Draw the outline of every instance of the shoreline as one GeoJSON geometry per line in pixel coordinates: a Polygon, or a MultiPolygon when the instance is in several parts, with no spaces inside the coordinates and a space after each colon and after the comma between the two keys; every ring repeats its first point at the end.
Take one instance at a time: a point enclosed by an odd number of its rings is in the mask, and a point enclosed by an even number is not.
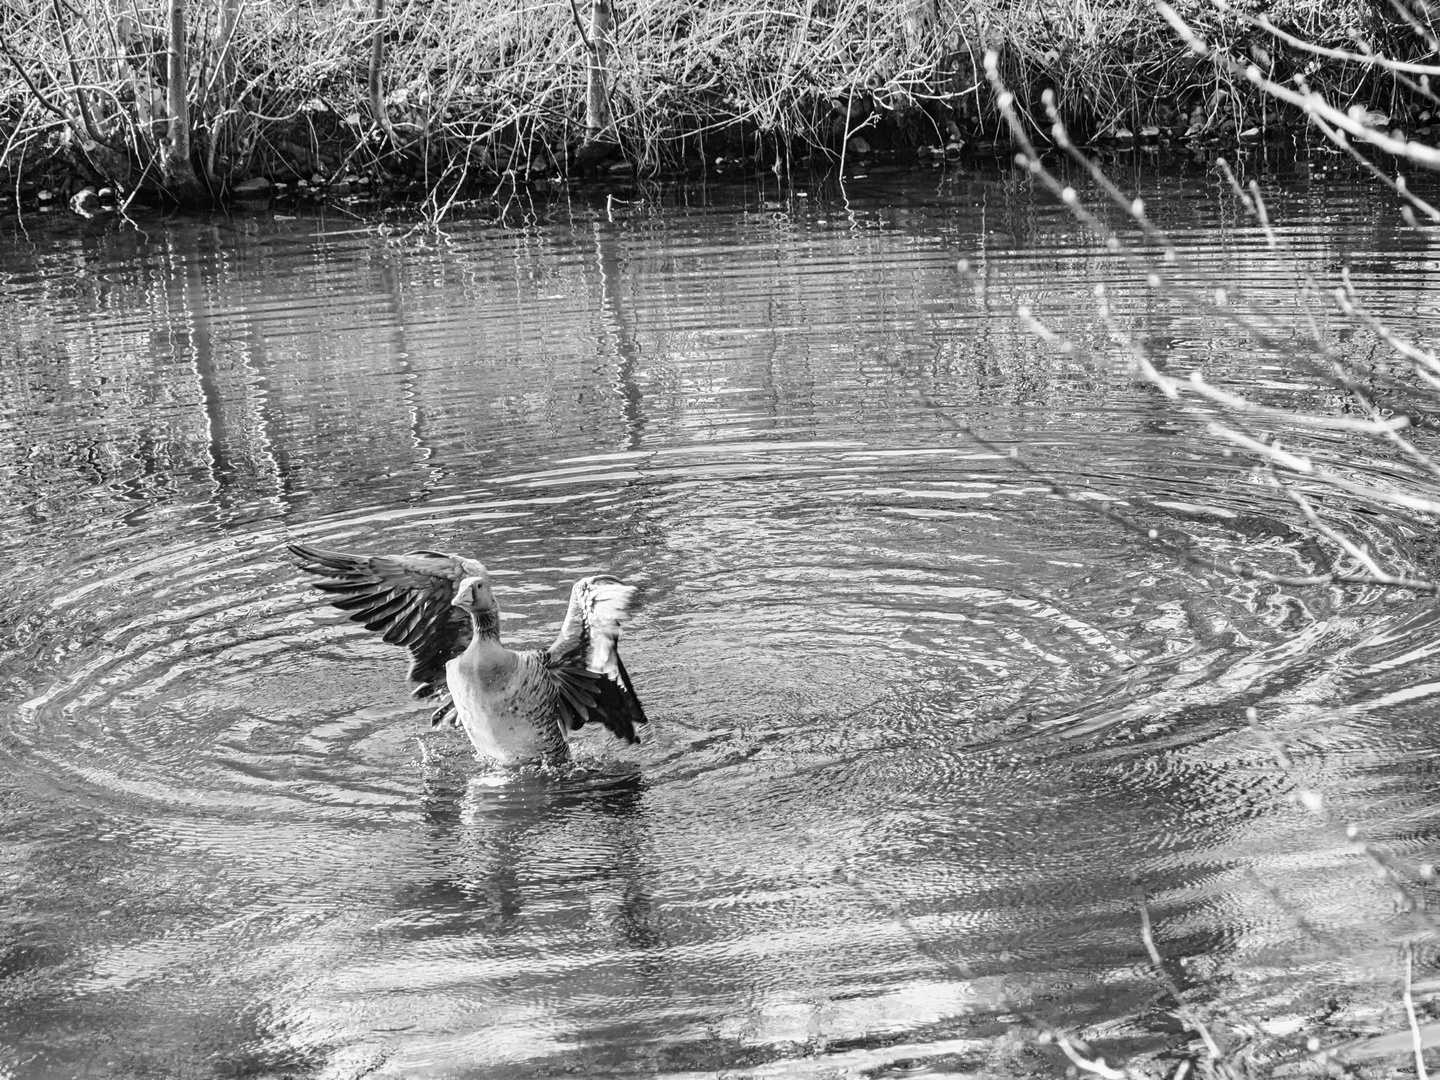
{"type": "MultiPolygon", "coordinates": [[[[750,151],[743,145],[725,145],[709,160],[690,159],[644,175],[623,157],[585,175],[572,175],[559,168],[477,172],[443,192],[444,207],[437,202],[437,186],[427,187],[419,178],[376,171],[302,175],[293,169],[252,176],[234,185],[215,205],[245,210],[322,205],[351,206],[361,210],[414,209],[423,218],[488,201],[499,202],[502,194],[524,190],[536,193],[706,179],[721,181],[765,173],[784,183],[811,176],[813,184],[853,167],[876,166],[919,170],[940,169],[963,170],[1010,159],[1014,146],[993,139],[964,144],[907,146],[882,139],[855,139],[841,152],[802,147],[787,160],[750,151]]],[[[128,207],[127,196],[142,207],[163,207],[167,203],[152,192],[126,191],[61,164],[36,179],[0,173],[0,189],[8,193],[6,212],[12,215],[65,211],[88,219],[114,213],[128,207]]],[[[1300,154],[1328,145],[1305,128],[1276,124],[1267,130],[1186,139],[1177,131],[1093,140],[1081,147],[1088,155],[1112,161],[1140,153],[1199,153],[1226,156],[1259,148],[1282,148],[1300,154]]],[[[1059,147],[1042,143],[1041,151],[1062,153],[1059,147]]]]}
{"type": "Polygon", "coordinates": [[[283,11],[218,0],[218,12],[193,10],[187,27],[174,0],[149,0],[113,24],[98,0],[77,0],[78,7],[0,15],[0,176],[15,211],[38,207],[42,191],[67,203],[87,189],[112,196],[200,206],[261,197],[281,184],[300,189],[371,188],[396,201],[429,201],[436,211],[498,183],[674,175],[735,157],[788,174],[807,158],[834,161],[869,152],[960,160],[980,147],[1012,145],[981,57],[992,51],[1019,118],[1040,142],[1049,130],[1046,96],[1075,141],[1100,146],[1322,139],[1302,110],[1278,103],[1253,77],[1303,84],[1388,129],[1432,134],[1439,109],[1394,71],[1323,55],[1326,48],[1364,49],[1396,59],[1429,51],[1420,27],[1362,4],[1279,1],[1261,19],[1197,2],[1177,5],[1186,24],[1210,43],[1200,56],[1147,0],[1114,0],[1107,6],[1048,13],[1003,2],[795,0],[761,11],[723,4],[698,11],[651,0],[620,12],[601,0],[502,10],[491,0],[457,0],[440,13],[364,0],[370,12],[332,3],[283,11]]]}

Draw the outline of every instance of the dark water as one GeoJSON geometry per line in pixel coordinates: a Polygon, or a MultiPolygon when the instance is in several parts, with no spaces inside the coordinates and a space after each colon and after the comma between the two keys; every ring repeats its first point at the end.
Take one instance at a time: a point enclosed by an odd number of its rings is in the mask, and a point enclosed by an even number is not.
{"type": "MultiPolygon", "coordinates": [[[[1434,602],[1362,588],[1292,590],[1194,569],[1070,504],[963,432],[965,424],[1079,491],[1127,501],[1162,534],[1286,573],[1313,571],[1314,548],[1289,505],[1132,372],[1094,309],[1093,284],[1109,283],[1120,324],[1180,375],[1193,367],[1280,407],[1336,408],[1339,399],[1297,357],[1157,293],[1021,179],[999,169],[964,175],[872,171],[836,193],[683,188],[607,207],[601,195],[513,209],[504,224],[456,221],[440,239],[339,216],[7,225],[0,283],[0,525],[9,566],[0,590],[0,1076],[507,1077],[604,1074],[857,1076],[1060,1073],[1064,1059],[1032,1035],[1037,1022],[1089,1037],[1111,1059],[1180,1052],[1191,1039],[1144,953],[1136,891],[1143,886],[1170,971],[1221,1028],[1254,1038],[1389,1024],[1408,922],[1353,845],[1289,798],[1296,782],[1324,792],[1340,821],[1415,863],[1434,857],[1440,644],[1434,602]],[[288,537],[359,551],[459,550],[491,566],[511,643],[548,642],[575,577],[604,568],[645,588],[625,655],[654,723],[639,749],[584,732],[574,776],[491,775],[406,696],[403,655],[323,610],[281,547],[288,537]],[[1039,343],[1011,315],[1025,303],[1089,348],[1073,355],[1039,343]],[[1295,758],[1288,776],[1244,716],[1249,705],[1295,758]],[[956,270],[963,256],[989,285],[982,296],[956,270]]],[[[1396,327],[1423,337],[1435,316],[1432,243],[1354,178],[1254,160],[1291,250],[1272,254],[1204,162],[1118,172],[1177,236],[1197,287],[1221,274],[1256,312],[1298,325],[1297,271],[1332,286],[1343,265],[1396,327]]],[[[1339,505],[1331,522],[1424,571],[1426,534],[1339,505]]],[[[1401,475],[1393,458],[1331,442],[1315,453],[1367,483],[1401,475]]],[[[1362,357],[1374,342],[1318,307],[1321,335],[1362,357]]]]}

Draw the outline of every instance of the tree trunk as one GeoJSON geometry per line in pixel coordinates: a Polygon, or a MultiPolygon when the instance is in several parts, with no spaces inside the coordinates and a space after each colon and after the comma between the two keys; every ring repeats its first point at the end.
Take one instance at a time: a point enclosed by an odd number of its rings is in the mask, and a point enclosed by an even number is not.
{"type": "Polygon", "coordinates": [[[368,89],[372,111],[375,119],[392,147],[396,145],[395,133],[389,117],[384,95],[382,75],[384,56],[385,0],[373,0],[372,15],[373,28],[368,76],[368,89]]]}
{"type": "Polygon", "coordinates": [[[614,140],[609,134],[611,119],[606,79],[611,49],[611,35],[614,25],[614,15],[609,0],[592,0],[588,39],[589,54],[587,68],[586,120],[586,143],[614,140]]]}
{"type": "Polygon", "coordinates": [[[219,17],[220,81],[222,85],[228,85],[233,82],[235,71],[235,64],[232,58],[231,45],[238,21],[239,13],[242,0],[221,0],[219,17]]]}
{"type": "Polygon", "coordinates": [[[169,117],[169,130],[161,151],[161,172],[168,193],[183,206],[207,205],[211,200],[207,190],[197,177],[191,158],[185,0],[170,0],[169,17],[170,38],[167,59],[167,110],[169,117]]]}
{"type": "MultiPolygon", "coordinates": [[[[201,97],[202,108],[207,108],[215,118],[211,124],[205,156],[204,179],[212,191],[220,188],[224,181],[216,173],[216,164],[222,145],[222,132],[231,116],[237,114],[239,123],[243,125],[244,111],[243,103],[232,99],[235,89],[237,66],[233,58],[231,46],[238,22],[240,7],[243,0],[220,0],[217,69],[210,85],[218,87],[222,102],[218,108],[209,105],[208,95],[201,97]]],[[[239,140],[231,135],[228,140],[232,146],[239,140]]],[[[230,164],[232,171],[235,166],[233,160],[230,164]]],[[[237,122],[231,121],[230,126],[234,127],[237,122]]]]}

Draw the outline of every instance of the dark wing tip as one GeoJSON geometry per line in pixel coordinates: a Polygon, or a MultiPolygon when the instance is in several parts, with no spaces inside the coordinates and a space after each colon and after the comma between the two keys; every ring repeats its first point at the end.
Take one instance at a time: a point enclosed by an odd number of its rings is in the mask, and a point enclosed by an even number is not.
{"type": "Polygon", "coordinates": [[[631,688],[602,673],[586,669],[571,657],[546,662],[560,692],[560,709],[565,726],[572,732],[591,722],[599,723],[618,738],[632,744],[641,741],[635,728],[648,722],[638,698],[631,688]]]}
{"type": "Polygon", "coordinates": [[[453,591],[454,557],[431,551],[409,552],[405,557],[353,555],[291,541],[285,546],[303,570],[324,579],[313,585],[327,595],[327,602],[370,631],[379,631],[386,642],[406,646],[412,655],[410,678],[419,684],[415,696],[428,697],[445,689],[446,662],[463,651],[470,641],[470,620],[450,603],[453,591]]]}
{"type": "Polygon", "coordinates": [[[286,544],[287,551],[301,564],[301,568],[310,573],[331,575],[340,574],[354,574],[361,571],[367,559],[363,557],[316,547],[292,541],[286,544]]]}
{"type": "Polygon", "coordinates": [[[613,734],[631,744],[641,741],[636,728],[648,723],[643,707],[631,687],[620,683],[607,676],[601,676],[596,687],[596,706],[593,711],[594,717],[613,734]]]}
{"type": "Polygon", "coordinates": [[[305,545],[292,541],[285,544],[286,549],[295,560],[303,564],[316,562],[315,551],[305,545]]]}

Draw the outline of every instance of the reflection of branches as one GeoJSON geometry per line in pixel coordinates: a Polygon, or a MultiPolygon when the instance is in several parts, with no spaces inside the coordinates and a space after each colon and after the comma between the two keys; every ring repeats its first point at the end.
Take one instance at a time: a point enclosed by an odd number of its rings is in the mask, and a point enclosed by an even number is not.
{"type": "MultiPolygon", "coordinates": [[[[1357,399],[1365,418],[1297,414],[1252,402],[1242,395],[1215,387],[1197,373],[1182,381],[1159,371],[1143,345],[1133,340],[1115,320],[1105,288],[1096,286],[1097,308],[1112,340],[1128,354],[1134,370],[1169,399],[1204,418],[1211,433],[1254,459],[1274,475],[1287,474],[1362,503],[1411,515],[1428,528],[1440,513],[1440,502],[1428,492],[1383,489],[1351,479],[1282,444],[1278,435],[1253,432],[1252,423],[1267,421],[1352,437],[1380,439],[1439,481],[1440,467],[1399,432],[1416,422],[1410,414],[1387,415],[1376,394],[1321,337],[1312,320],[1309,337],[1329,370],[1326,374],[1357,399]],[[1195,398],[1219,409],[1225,423],[1185,399],[1195,398]]],[[[1129,199],[1072,143],[1048,98],[1055,142],[1085,167],[1104,195],[1139,227],[1146,240],[1160,246],[1159,262],[1136,251],[1043,164],[998,74],[998,61],[992,52],[986,59],[987,74],[995,88],[998,106],[1022,150],[1019,161],[1113,252],[1144,273],[1146,287],[1233,325],[1261,344],[1280,350],[1287,346],[1262,317],[1237,311],[1221,289],[1207,298],[1173,286],[1163,271],[1181,262],[1174,244],[1150,220],[1141,201],[1129,199]]],[[[1230,563],[1173,543],[1108,505],[1071,493],[1050,476],[1011,455],[1011,460],[1058,495],[1133,533],[1141,534],[1182,561],[1245,577],[1294,587],[1334,584],[1359,584],[1434,593],[1440,588],[1433,580],[1383,570],[1373,556],[1327,525],[1315,530],[1358,563],[1360,571],[1286,577],[1230,563]]],[[[1281,248],[1256,185],[1248,194],[1226,169],[1226,173],[1246,209],[1259,223],[1271,249],[1281,248]]],[[[1072,356],[1087,351],[1048,327],[1027,308],[1018,307],[1017,318],[1032,333],[1072,356]]],[[[1440,372],[1440,361],[1413,347],[1402,353],[1434,385],[1431,371],[1440,372]]],[[[1313,526],[1321,523],[1312,501],[1296,492],[1304,519],[1313,526]]],[[[1312,282],[1305,282],[1310,295],[1319,293],[1312,282]]]]}
{"type": "Polygon", "coordinates": [[[1403,909],[1414,917],[1430,938],[1440,937],[1440,921],[1427,909],[1425,896],[1410,885],[1412,879],[1423,878],[1422,874],[1408,867],[1388,851],[1363,839],[1359,827],[1336,816],[1324,794],[1303,782],[1290,755],[1277,738],[1260,724],[1256,708],[1251,706],[1246,708],[1246,717],[1253,733],[1267,747],[1279,768],[1292,783],[1294,801],[1343,838],[1346,843],[1355,845],[1398,899],[1403,909]]]}
{"type": "MultiPolygon", "coordinates": [[[[920,402],[935,411],[942,421],[1029,478],[1045,486],[1052,495],[1134,535],[1144,539],[1155,548],[1187,565],[1243,579],[1290,588],[1303,588],[1342,585],[1370,585],[1402,589],[1424,594],[1440,593],[1440,584],[1427,579],[1398,575],[1335,571],[1303,576],[1278,574],[1224,559],[1217,555],[1162,537],[1157,530],[1118,510],[1119,499],[1097,499],[1094,493],[1073,491],[1043,469],[1032,464],[1013,450],[1000,446],[979,433],[972,427],[949,416],[945,405],[922,391],[916,391],[920,402]]],[[[1129,499],[1126,503],[1145,505],[1143,500],[1129,499]]]]}
{"type": "MultiPolygon", "coordinates": [[[[1002,987],[999,993],[1006,998],[1006,1009],[1039,1034],[1042,1041],[1055,1043],[1077,1069],[1110,1080],[1150,1080],[1144,1073],[1128,1068],[1117,1069],[1109,1064],[1080,1038],[1067,1035],[1042,1017],[1009,998],[1002,987]]],[[[906,917],[897,904],[889,903],[874,893],[870,886],[854,873],[841,869],[836,874],[877,909],[884,910],[910,941],[916,951],[935,962],[957,981],[971,983],[977,979],[977,972],[964,960],[949,956],[932,945],[915,925],[906,917]]],[[[1217,1075],[1224,1077],[1230,1074],[1218,1057],[1218,1051],[1210,1063],[1218,1068],[1217,1075]]]]}
{"type": "Polygon", "coordinates": [[[1346,267],[1341,274],[1343,287],[1335,291],[1337,304],[1344,314],[1362,323],[1379,337],[1381,341],[1399,355],[1413,363],[1416,376],[1433,388],[1440,390],[1440,358],[1430,351],[1421,349],[1397,337],[1377,318],[1359,305],[1358,296],[1346,267]]]}
{"type": "MultiPolygon", "coordinates": [[[[1152,919],[1144,889],[1137,882],[1135,886],[1136,907],[1140,918],[1140,934],[1151,961],[1152,972],[1175,1003],[1176,1017],[1196,1035],[1205,1050],[1201,1073],[1217,1080],[1232,1080],[1243,1074],[1233,1063],[1234,1048],[1224,1046],[1199,1011],[1191,1005],[1188,996],[1170,974],[1154,937],[1152,919]]],[[[1078,1070],[1110,1080],[1152,1080],[1147,1073],[1131,1067],[1114,1067],[1082,1039],[1068,1034],[1011,997],[1002,986],[999,990],[1005,1009],[1038,1034],[1042,1042],[1054,1042],[1078,1070]]],[[[920,954],[937,963],[953,980],[974,984],[979,974],[962,958],[952,956],[933,945],[895,903],[884,900],[862,877],[841,867],[836,875],[878,910],[884,911],[920,954]]],[[[1303,1054],[1307,1049],[1305,1042],[1291,1036],[1275,1036],[1276,1044],[1286,1046],[1292,1053],[1303,1054]]],[[[1184,1065],[1175,1077],[1186,1075],[1184,1065]]]]}
{"type": "MultiPolygon", "coordinates": [[[[1253,580],[1291,587],[1311,587],[1325,585],[1374,585],[1431,594],[1440,592],[1440,585],[1430,579],[1386,573],[1367,554],[1357,560],[1366,568],[1364,573],[1333,572],[1303,577],[1278,575],[1227,561],[1160,538],[1155,531],[1086,496],[1076,494],[1014,456],[1012,462],[1049,486],[1053,493],[1098,515],[1134,534],[1142,535],[1161,549],[1187,563],[1253,580]]],[[[1173,401],[1187,388],[1239,415],[1251,414],[1338,432],[1391,435],[1406,424],[1405,418],[1362,420],[1294,414],[1249,402],[1240,396],[1214,389],[1197,372],[1184,382],[1167,377],[1156,369],[1143,349],[1120,333],[1102,296],[1101,317],[1131,350],[1132,360],[1139,372],[1173,401]]],[[[1382,491],[1317,467],[1311,459],[1284,450],[1277,438],[1262,439],[1241,429],[1244,425],[1228,426],[1209,419],[1208,431],[1267,463],[1310,478],[1344,493],[1430,514],[1440,514],[1440,501],[1382,491]]],[[[1021,311],[1021,321],[1040,336],[1058,342],[1071,355],[1083,355],[1086,350],[1041,325],[1028,311],[1021,311]]],[[[1361,551],[1327,526],[1318,531],[1353,556],[1361,551]]],[[[1302,510],[1313,525],[1319,521],[1307,499],[1302,510]]]]}
{"type": "MultiPolygon", "coordinates": [[[[1326,294],[1300,269],[1294,271],[1307,307],[1287,341],[1273,318],[1237,306],[1223,286],[1210,291],[1178,286],[1174,267],[1182,261],[1174,244],[1151,222],[1140,199],[1130,199],[1070,141],[1050,99],[1046,100],[1055,143],[1086,170],[1098,189],[1159,253],[1145,253],[1135,247],[1046,166],[1027,135],[1028,127],[1002,83],[993,53],[985,61],[1000,111],[1022,151],[1016,159],[1116,256],[1141,274],[1147,291],[1238,329],[1256,343],[1318,373],[1349,396],[1344,415],[1284,410],[1212,383],[1197,371],[1181,378],[1163,372],[1146,345],[1125,332],[1103,284],[1095,288],[1097,311],[1111,344],[1127,354],[1132,370],[1176,406],[1200,418],[1228,456],[1238,452],[1253,460],[1253,473],[1290,501],[1313,536],[1337,549],[1347,571],[1287,578],[1213,559],[1162,538],[1108,502],[1100,505],[1066,490],[1042,470],[1010,453],[1014,465],[1049,486],[1052,492],[1151,542],[1180,559],[1240,576],[1290,586],[1353,584],[1440,594],[1436,580],[1387,567],[1385,558],[1321,517],[1323,495],[1333,495],[1377,514],[1381,520],[1412,522],[1428,533],[1440,517],[1440,462],[1408,436],[1408,429],[1435,425],[1417,400],[1416,390],[1440,391],[1440,357],[1396,333],[1364,306],[1348,271],[1343,272],[1341,287],[1326,294]],[[1387,348],[1404,362],[1404,373],[1387,372],[1384,386],[1323,339],[1310,304],[1328,295],[1343,317],[1376,335],[1375,349],[1387,348]],[[1407,481],[1386,487],[1361,482],[1304,449],[1305,437],[1336,439],[1349,449],[1374,443],[1412,468],[1407,481]],[[1300,329],[1304,352],[1296,352],[1295,330],[1300,329]],[[1394,389],[1401,393],[1399,402],[1388,401],[1394,389]]],[[[1360,838],[1359,828],[1336,818],[1324,798],[1301,782],[1286,749],[1259,725],[1254,707],[1246,711],[1251,727],[1290,779],[1295,800],[1358,848],[1428,937],[1440,934],[1440,923],[1424,909],[1426,872],[1409,868],[1391,852],[1360,838]]],[[[1440,152],[1365,126],[1357,115],[1340,112],[1298,80],[1298,92],[1278,86],[1251,66],[1242,68],[1216,49],[1216,64],[1238,71],[1266,93],[1305,109],[1318,127],[1376,173],[1380,172],[1350,145],[1351,137],[1425,167],[1440,169],[1440,152]]],[[[1274,228],[1258,184],[1243,187],[1223,161],[1220,166],[1237,200],[1262,231],[1266,249],[1284,256],[1288,245],[1274,228]]],[[[1014,310],[1022,327],[1068,356],[1086,355],[1087,349],[1049,326],[1022,304],[1014,310]]],[[[1418,1067],[1423,1076],[1422,1033],[1415,1015],[1407,967],[1404,1002],[1418,1067]]],[[[1214,1055],[1218,1052],[1197,1016],[1187,1016],[1178,985],[1167,983],[1183,1017],[1214,1055]]],[[[1211,52],[1161,0],[1160,6],[1198,54],[1211,52]]],[[[1398,179],[1389,186],[1429,216],[1437,213],[1398,179]]],[[[1164,974],[1142,901],[1142,934],[1155,967],[1164,974]]],[[[998,454],[1004,451],[966,429],[970,436],[998,454]]],[[[1322,1065],[1336,1064],[1323,1053],[1316,1060],[1322,1065]]],[[[960,268],[980,288],[966,262],[960,268]]]]}
{"type": "Polygon", "coordinates": [[[1141,922],[1141,937],[1151,959],[1153,969],[1175,1002],[1179,1017],[1198,1034],[1213,1060],[1221,1057],[1221,1051],[1207,1024],[1187,1003],[1185,994],[1168,971],[1154,939],[1148,902],[1144,889],[1136,885],[1136,900],[1141,922]]]}

